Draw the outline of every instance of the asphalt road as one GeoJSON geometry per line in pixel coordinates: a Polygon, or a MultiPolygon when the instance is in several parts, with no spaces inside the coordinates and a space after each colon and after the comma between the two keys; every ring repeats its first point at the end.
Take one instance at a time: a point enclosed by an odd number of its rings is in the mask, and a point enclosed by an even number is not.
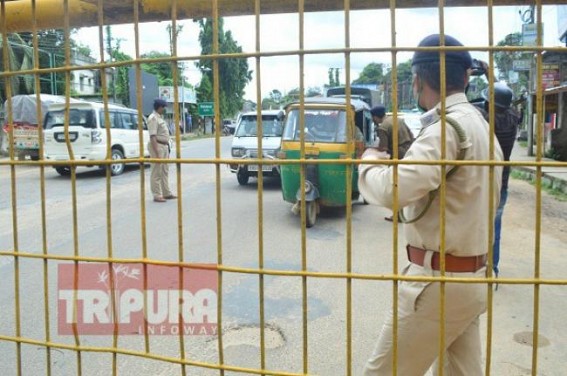
{"type": "MultiPolygon", "coordinates": [[[[40,173],[37,167],[17,167],[15,173],[16,209],[13,213],[10,167],[0,166],[0,251],[18,249],[24,253],[108,257],[109,249],[116,258],[137,258],[146,253],[149,258],[176,262],[180,253],[187,262],[216,263],[221,248],[223,265],[257,269],[262,245],[264,268],[297,271],[302,269],[302,246],[299,219],[290,212],[291,205],[282,201],[278,179],[265,179],[262,206],[262,227],[259,226],[259,199],[256,179],[241,187],[226,166],[220,166],[217,180],[215,165],[193,164],[170,168],[170,182],[181,197],[181,211],[174,200],[161,204],[152,202],[149,190],[149,168],[143,171],[146,177],[144,198],[141,192],[141,170],[136,166],[128,167],[124,174],[111,179],[108,213],[106,178],[99,171],[80,168],[77,175],[75,207],[73,203],[71,179],[58,176],[51,168],[45,169],[45,251],[43,245],[40,173]],[[217,227],[217,203],[220,207],[221,228],[217,227]],[[220,202],[216,200],[217,181],[220,185],[220,202]],[[145,203],[145,222],[142,215],[142,199],[145,203]],[[216,241],[221,229],[221,244],[216,241]]],[[[354,280],[350,286],[352,300],[351,319],[352,365],[347,363],[347,283],[344,279],[309,278],[307,282],[307,369],[310,374],[333,375],[359,374],[366,358],[371,352],[385,314],[392,306],[392,282],[354,280]]],[[[270,370],[301,373],[303,369],[303,290],[301,277],[265,276],[264,281],[264,316],[266,323],[266,365],[270,370]]],[[[527,285],[501,285],[494,295],[492,337],[492,375],[531,375],[534,287],[527,285]]],[[[256,274],[226,273],[222,276],[224,363],[239,367],[259,367],[259,278],[256,274]]],[[[0,256],[0,335],[15,336],[15,275],[19,280],[20,334],[26,338],[44,342],[46,337],[43,260],[0,256]]],[[[531,278],[534,269],[535,219],[533,188],[524,182],[512,181],[508,205],[504,215],[502,277],[531,278]]],[[[389,210],[356,202],[352,211],[352,271],[359,273],[389,274],[392,270],[393,225],[383,220],[389,210]]],[[[564,356],[567,352],[566,328],[563,324],[567,293],[564,286],[544,286],[539,290],[540,338],[537,375],[567,375],[564,356]]],[[[347,224],[345,210],[323,211],[314,228],[307,230],[305,253],[306,267],[309,271],[342,272],[347,270],[347,224]]],[[[566,205],[544,195],[543,227],[541,233],[542,275],[564,279],[565,262],[562,258],[567,240],[565,219],[552,213],[567,211],[566,205]]],[[[118,355],[116,364],[119,375],[181,375],[179,365],[134,356],[118,355]]],[[[50,261],[47,276],[50,338],[52,342],[75,345],[74,336],[57,334],[57,261],[50,261]]],[[[218,345],[214,336],[185,336],[184,358],[201,362],[218,362],[218,345]]],[[[25,344],[20,347],[22,375],[47,374],[46,349],[36,344],[25,344]]],[[[112,357],[109,353],[81,352],[82,375],[112,375],[112,357]]],[[[77,353],[64,349],[52,349],[51,354],[51,375],[77,375],[77,353]]],[[[150,336],[149,350],[154,355],[180,358],[179,336],[150,336]]],[[[185,158],[210,158],[214,156],[214,142],[209,138],[182,143],[181,155],[185,158]]],[[[16,344],[0,340],[0,375],[17,375],[16,344]]],[[[144,336],[128,335],[119,337],[118,348],[145,352],[144,336]]],[[[112,336],[83,336],[79,339],[82,346],[112,346],[112,336]]],[[[188,366],[189,375],[218,375],[218,371],[188,366]]],[[[398,242],[400,270],[404,263],[403,235],[400,231],[398,242]]],[[[229,156],[231,137],[221,139],[222,156],[229,156]]],[[[483,342],[487,342],[487,319],[483,315],[483,342]]]]}

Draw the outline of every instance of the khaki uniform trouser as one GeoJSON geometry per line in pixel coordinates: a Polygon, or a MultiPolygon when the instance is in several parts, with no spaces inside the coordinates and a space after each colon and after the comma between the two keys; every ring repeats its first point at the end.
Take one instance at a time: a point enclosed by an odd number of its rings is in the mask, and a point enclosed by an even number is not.
{"type": "MultiPolygon", "coordinates": [[[[169,164],[165,163],[152,163],[151,166],[150,182],[151,186],[151,191],[154,197],[161,197],[165,196],[172,195],[169,185],[168,178],[169,164]]],[[[150,156],[153,158],[168,159],[169,157],[169,149],[167,145],[159,144],[158,142],[158,155],[155,155],[152,147],[148,143],[148,148],[150,152],[150,156]]]]}
{"type": "MultiPolygon", "coordinates": [[[[437,359],[439,354],[440,322],[440,283],[427,282],[402,281],[398,290],[398,330],[397,353],[397,376],[423,376],[431,366],[431,373],[436,375],[438,368],[437,359]]],[[[481,283],[445,283],[445,314],[446,320],[444,328],[445,336],[444,375],[482,376],[483,372],[479,323],[479,316],[486,310],[487,296],[486,286],[481,283]]],[[[364,369],[363,376],[393,376],[393,353],[394,349],[393,332],[393,313],[391,310],[384,324],[375,349],[364,369]]],[[[410,263],[403,271],[404,276],[439,276],[439,272],[410,263]]],[[[486,276],[486,267],[476,272],[466,273],[444,273],[448,276],[469,278],[474,277],[481,278],[486,276]]]]}

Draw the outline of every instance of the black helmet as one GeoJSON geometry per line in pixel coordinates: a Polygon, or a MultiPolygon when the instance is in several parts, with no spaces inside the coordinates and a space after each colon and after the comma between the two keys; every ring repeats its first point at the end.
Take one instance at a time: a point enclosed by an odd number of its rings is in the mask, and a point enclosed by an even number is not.
{"type": "MultiPolygon", "coordinates": [[[[460,64],[466,69],[471,68],[472,64],[472,59],[470,53],[467,51],[452,51],[445,51],[445,60],[447,64],[460,64]]],[[[440,55],[439,51],[416,51],[413,56],[412,61],[412,66],[418,64],[440,62],[440,55]]],[[[431,47],[440,46],[440,34],[434,34],[426,37],[419,43],[418,47],[431,47]]],[[[444,46],[463,46],[458,40],[451,36],[445,34],[444,39],[444,46]]]]}
{"type": "MultiPolygon", "coordinates": [[[[494,106],[504,109],[508,108],[511,105],[513,97],[513,91],[504,83],[499,82],[494,84],[494,106]]],[[[489,88],[483,90],[481,94],[484,99],[489,103],[490,97],[489,88]]]]}

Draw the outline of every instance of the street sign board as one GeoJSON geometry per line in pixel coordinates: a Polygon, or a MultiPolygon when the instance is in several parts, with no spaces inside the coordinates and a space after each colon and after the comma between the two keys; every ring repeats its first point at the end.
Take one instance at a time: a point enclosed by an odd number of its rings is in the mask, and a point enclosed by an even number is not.
{"type": "Polygon", "coordinates": [[[214,102],[201,102],[203,103],[198,103],[198,114],[201,116],[214,116],[214,102]]]}
{"type": "MultiPolygon", "coordinates": [[[[537,34],[538,30],[537,28],[538,24],[534,23],[530,24],[523,24],[522,27],[522,45],[525,46],[536,46],[537,44],[537,34]]],[[[541,24],[542,36],[542,41],[543,39],[543,24],[541,24]]]]}
{"type": "Polygon", "coordinates": [[[530,71],[531,61],[526,59],[527,60],[514,60],[513,63],[513,70],[516,71],[530,71]]]}

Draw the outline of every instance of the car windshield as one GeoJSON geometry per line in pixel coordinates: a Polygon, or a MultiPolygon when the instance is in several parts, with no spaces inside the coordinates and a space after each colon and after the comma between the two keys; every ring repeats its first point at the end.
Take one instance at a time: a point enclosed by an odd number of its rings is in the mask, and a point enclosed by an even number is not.
{"type": "MultiPolygon", "coordinates": [[[[235,137],[257,137],[257,119],[256,115],[246,115],[241,118],[235,137]]],[[[276,115],[262,115],[263,136],[268,137],[281,137],[282,133],[282,126],[281,122],[277,119],[276,115]]]]}
{"type": "MultiPolygon", "coordinates": [[[[95,114],[94,110],[88,109],[69,109],[69,126],[80,126],[86,128],[95,128],[95,114]]],[[[49,111],[46,115],[45,124],[44,129],[50,129],[54,127],[63,127],[65,122],[65,110],[60,110],[58,111],[49,111]]]]}
{"type": "MultiPolygon", "coordinates": [[[[304,117],[305,121],[305,140],[308,142],[317,141],[315,142],[338,143],[346,142],[346,112],[343,110],[310,110],[306,109],[304,117]]],[[[300,140],[300,110],[291,110],[288,114],[284,129],[283,140],[296,141],[300,140]]]]}

